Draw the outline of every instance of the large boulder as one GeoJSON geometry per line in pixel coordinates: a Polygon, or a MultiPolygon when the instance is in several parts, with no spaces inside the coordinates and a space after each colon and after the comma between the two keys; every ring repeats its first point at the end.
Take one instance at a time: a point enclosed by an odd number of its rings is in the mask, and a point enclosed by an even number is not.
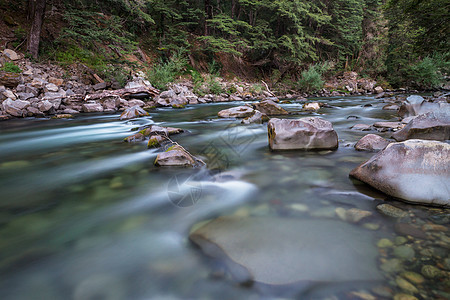
{"type": "Polygon", "coordinates": [[[390,196],[412,202],[437,205],[450,205],[450,197],[449,193],[450,189],[450,145],[446,143],[435,141],[413,140],[402,142],[389,144],[385,149],[378,153],[366,162],[351,171],[350,176],[368,184],[390,196]]]}
{"type": "Polygon", "coordinates": [[[254,109],[255,109],[268,116],[281,115],[286,115],[289,113],[279,105],[272,100],[268,99],[269,100],[264,100],[260,102],[253,104],[254,109]]]}
{"type": "Polygon", "coordinates": [[[135,106],[128,108],[123,112],[122,113],[120,117],[120,120],[125,120],[149,115],[149,113],[145,111],[145,110],[138,106],[135,106]]]}
{"type": "Polygon", "coordinates": [[[30,106],[30,102],[29,101],[17,100],[13,100],[9,98],[2,102],[3,110],[4,111],[9,114],[16,117],[22,117],[27,115],[27,113],[26,108],[30,106]]]}
{"type": "Polygon", "coordinates": [[[392,136],[396,141],[403,141],[409,139],[440,140],[438,141],[450,140],[450,114],[444,113],[432,112],[420,115],[411,120],[404,128],[394,133],[392,136]]]}
{"type": "Polygon", "coordinates": [[[336,149],[338,146],[338,137],[330,122],[318,117],[305,117],[307,118],[295,119],[284,119],[272,118],[268,123],[269,148],[273,150],[286,150],[301,149],[305,150],[320,149],[336,149]]]}
{"type": "Polygon", "coordinates": [[[235,280],[247,283],[261,283],[266,285],[283,286],[294,284],[304,284],[306,289],[320,282],[336,283],[341,282],[368,281],[381,279],[376,262],[377,253],[370,236],[366,234],[364,230],[341,221],[269,217],[235,217],[220,217],[211,221],[192,232],[189,237],[191,241],[198,245],[205,254],[223,262],[235,280]]]}
{"type": "Polygon", "coordinates": [[[245,118],[253,116],[255,112],[254,109],[248,106],[237,106],[239,107],[235,107],[219,111],[218,116],[222,118],[245,118]]]}
{"type": "Polygon", "coordinates": [[[387,140],[377,135],[373,134],[367,134],[358,141],[355,145],[355,149],[359,151],[378,151],[383,149],[390,143],[387,140]]]}
{"type": "Polygon", "coordinates": [[[430,112],[444,112],[450,115],[450,104],[445,102],[431,102],[427,101],[421,96],[416,95],[412,95],[407,98],[400,108],[398,113],[400,117],[404,118],[417,115],[424,114],[430,112]]]}

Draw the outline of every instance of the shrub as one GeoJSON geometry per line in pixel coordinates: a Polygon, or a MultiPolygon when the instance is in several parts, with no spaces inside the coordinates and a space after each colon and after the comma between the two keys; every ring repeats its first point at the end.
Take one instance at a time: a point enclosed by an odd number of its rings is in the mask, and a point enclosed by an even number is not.
{"type": "Polygon", "coordinates": [[[443,73],[447,71],[448,67],[448,63],[439,56],[435,56],[433,57],[426,57],[422,60],[418,62],[407,67],[406,72],[408,80],[409,85],[416,88],[423,89],[432,89],[439,88],[443,82],[444,77],[443,73]]]}
{"type": "Polygon", "coordinates": [[[9,62],[5,62],[3,66],[3,67],[0,68],[0,70],[7,72],[16,73],[21,73],[22,71],[18,66],[13,63],[9,62]]]}
{"type": "Polygon", "coordinates": [[[175,80],[177,76],[181,75],[182,71],[187,67],[188,61],[184,55],[184,51],[179,51],[172,56],[167,62],[163,62],[162,60],[156,65],[148,72],[147,76],[151,83],[157,88],[163,90],[167,89],[167,85],[175,80]]]}
{"type": "Polygon", "coordinates": [[[319,90],[324,86],[324,81],[321,76],[330,68],[330,63],[326,62],[318,65],[312,65],[306,70],[302,71],[300,79],[298,83],[300,89],[309,92],[314,92],[319,90]]]}

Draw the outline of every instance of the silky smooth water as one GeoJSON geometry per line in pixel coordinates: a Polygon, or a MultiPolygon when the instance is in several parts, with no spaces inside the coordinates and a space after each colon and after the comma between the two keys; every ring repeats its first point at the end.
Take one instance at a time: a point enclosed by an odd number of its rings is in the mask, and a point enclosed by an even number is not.
{"type": "MultiPolygon", "coordinates": [[[[377,121],[395,120],[395,112],[382,110],[383,103],[371,97],[349,97],[316,99],[332,106],[317,113],[302,113],[288,118],[316,115],[331,121],[339,137],[340,147],[335,151],[305,151],[272,152],[268,149],[267,124],[243,125],[237,120],[217,118],[217,111],[243,103],[226,103],[189,106],[185,109],[156,109],[148,117],[126,121],[119,121],[119,114],[81,114],[70,120],[53,120],[31,119],[13,120],[0,123],[0,294],[3,299],[241,299],[282,296],[300,298],[325,298],[332,295],[340,299],[353,299],[351,292],[361,290],[369,294],[371,287],[379,285],[386,287],[394,294],[402,290],[391,282],[396,274],[385,274],[386,280],[361,287],[358,283],[344,283],[337,285],[317,285],[314,289],[302,287],[276,288],[239,285],[189,242],[189,231],[194,224],[220,215],[277,216],[283,218],[338,219],[335,208],[359,208],[374,213],[366,221],[353,225],[363,228],[373,239],[373,244],[366,246],[373,249],[380,238],[395,239],[394,225],[398,220],[383,215],[374,208],[387,197],[347,177],[351,169],[371,157],[373,153],[354,151],[353,144],[367,132],[349,130],[356,123],[372,124],[377,121]],[[187,131],[171,138],[208,163],[208,169],[159,168],[152,165],[159,149],[148,150],[145,142],[130,144],[123,142],[123,138],[132,134],[140,126],[149,124],[178,127],[187,131]]],[[[409,205],[395,201],[390,203],[409,211],[419,222],[448,225],[449,210],[409,205]]],[[[423,296],[448,292],[440,280],[438,285],[431,279],[422,284],[423,296]]],[[[437,235],[435,241],[423,243],[423,248],[448,250],[445,239],[437,235]]],[[[432,255],[425,263],[442,264],[448,255],[432,255]]],[[[295,102],[281,105],[289,111],[299,111],[302,104],[295,102]]],[[[414,270],[420,273],[421,254],[416,253],[414,270]]],[[[392,255],[380,252],[380,262],[392,255]]],[[[390,133],[380,133],[386,138],[390,133]]]]}

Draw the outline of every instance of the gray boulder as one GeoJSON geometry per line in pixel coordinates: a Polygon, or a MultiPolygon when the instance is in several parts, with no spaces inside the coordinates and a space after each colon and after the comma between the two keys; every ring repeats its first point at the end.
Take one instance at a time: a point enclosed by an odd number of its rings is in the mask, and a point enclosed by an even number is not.
{"type": "Polygon", "coordinates": [[[450,139],[450,114],[434,112],[430,112],[425,114],[420,115],[411,120],[404,128],[394,133],[392,136],[396,141],[403,141],[409,139],[414,139],[435,140],[444,141],[450,139]]]}
{"type": "Polygon", "coordinates": [[[390,196],[412,202],[437,205],[450,205],[450,167],[450,145],[446,143],[435,141],[413,140],[402,142],[389,144],[386,148],[378,153],[366,162],[351,171],[350,176],[368,184],[390,196]]]}
{"type": "Polygon", "coordinates": [[[46,100],[43,101],[38,103],[38,109],[42,112],[46,112],[50,110],[53,106],[53,105],[50,101],[46,100]]]}
{"type": "Polygon", "coordinates": [[[387,140],[377,135],[373,134],[367,134],[358,141],[355,145],[355,149],[361,151],[378,151],[383,149],[390,143],[387,140]]]}
{"type": "Polygon", "coordinates": [[[406,101],[401,106],[398,113],[400,117],[404,118],[417,115],[424,114],[430,112],[440,112],[450,114],[450,104],[445,102],[430,102],[426,101],[423,97],[417,95],[413,95],[408,97],[406,101]]]}
{"type": "Polygon", "coordinates": [[[122,113],[120,117],[120,120],[123,120],[135,118],[149,115],[149,113],[145,111],[145,110],[138,106],[134,106],[129,108],[128,108],[123,112],[122,113]]]}
{"type": "Polygon", "coordinates": [[[380,280],[381,276],[378,270],[376,260],[378,254],[371,238],[364,230],[341,221],[269,217],[220,217],[211,221],[192,232],[189,237],[192,242],[198,245],[205,254],[223,262],[235,280],[248,283],[253,282],[269,285],[280,286],[295,284],[302,284],[311,286],[320,282],[330,282],[328,283],[380,280]]]}
{"type": "Polygon", "coordinates": [[[268,116],[281,115],[286,115],[289,113],[279,105],[272,100],[263,100],[263,101],[253,104],[254,109],[255,109],[268,116]]]}
{"type": "Polygon", "coordinates": [[[83,112],[89,113],[92,112],[103,112],[103,108],[101,104],[99,103],[86,103],[82,105],[82,108],[83,112]]]}
{"type": "Polygon", "coordinates": [[[305,150],[322,149],[336,149],[338,146],[338,137],[330,122],[318,117],[305,117],[307,118],[295,119],[282,119],[272,118],[268,123],[269,148],[273,150],[286,150],[301,149],[305,150]]]}
{"type": "Polygon", "coordinates": [[[255,112],[254,109],[248,106],[237,106],[239,107],[235,107],[223,110],[218,113],[218,116],[222,118],[245,118],[253,116],[255,112]]]}
{"type": "Polygon", "coordinates": [[[30,102],[29,101],[17,100],[13,100],[9,98],[2,102],[3,110],[5,112],[13,116],[18,117],[22,117],[27,115],[27,111],[23,111],[30,106],[30,102]]]}

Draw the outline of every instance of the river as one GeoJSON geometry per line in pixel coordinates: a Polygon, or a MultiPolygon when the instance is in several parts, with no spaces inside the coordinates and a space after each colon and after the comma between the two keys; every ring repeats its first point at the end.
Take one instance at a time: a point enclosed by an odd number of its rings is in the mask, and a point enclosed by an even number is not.
{"type": "MultiPolygon", "coordinates": [[[[406,293],[395,278],[404,271],[420,274],[424,264],[448,268],[450,243],[447,231],[431,232],[425,240],[408,235],[404,242],[395,226],[399,219],[385,216],[375,208],[379,203],[389,203],[408,212],[411,222],[419,225],[444,226],[449,230],[450,210],[412,205],[388,199],[382,194],[348,177],[349,172],[374,154],[355,151],[352,145],[368,132],[354,131],[349,128],[356,123],[372,124],[377,121],[395,120],[395,112],[382,110],[384,103],[369,96],[315,99],[330,104],[316,113],[303,114],[320,116],[330,121],[338,133],[340,146],[336,151],[312,151],[271,152],[268,147],[267,124],[242,125],[238,120],[218,119],[217,112],[243,103],[218,103],[188,106],[184,109],[160,108],[152,111],[149,117],[126,121],[119,121],[119,114],[81,114],[69,120],[18,119],[0,122],[0,293],[3,299],[263,299],[279,296],[301,299],[359,299],[356,293],[372,295],[374,287],[383,290],[387,299],[396,293],[406,293]],[[360,227],[374,242],[366,246],[379,252],[379,267],[384,279],[365,287],[349,282],[339,285],[320,285],[314,289],[276,288],[237,285],[229,275],[223,273],[188,240],[190,228],[198,222],[223,215],[260,216],[322,220],[338,219],[336,208],[356,208],[371,212],[371,216],[351,226],[360,227]],[[150,124],[178,127],[187,131],[172,138],[208,163],[208,170],[167,168],[158,168],[153,165],[158,149],[147,149],[146,142],[131,144],[122,141],[138,127],[150,124]],[[411,245],[415,253],[407,259],[378,242],[384,238],[401,245],[411,245]],[[403,265],[394,271],[381,268],[383,262],[400,259],[403,265]]],[[[450,294],[448,280],[438,276],[415,285],[420,290],[414,295],[420,299],[444,299],[450,294]]],[[[300,111],[301,103],[281,104],[288,111],[300,111]]],[[[382,290],[374,296],[383,300],[382,290]]],[[[389,132],[379,134],[387,139],[389,132]]]]}

